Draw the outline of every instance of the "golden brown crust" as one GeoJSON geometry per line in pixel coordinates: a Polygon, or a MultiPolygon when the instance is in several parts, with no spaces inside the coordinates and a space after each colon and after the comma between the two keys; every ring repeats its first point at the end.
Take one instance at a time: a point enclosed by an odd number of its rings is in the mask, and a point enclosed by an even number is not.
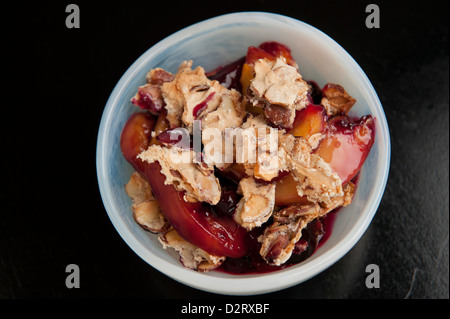
{"type": "Polygon", "coordinates": [[[210,271],[220,266],[227,257],[212,255],[185,240],[184,240],[173,228],[158,237],[159,240],[165,249],[172,248],[177,251],[180,255],[180,260],[183,265],[188,268],[202,272],[210,271]]]}
{"type": "Polygon", "coordinates": [[[238,193],[244,195],[237,205],[234,217],[235,221],[243,227],[249,230],[260,226],[268,220],[272,214],[275,204],[275,183],[257,183],[253,177],[246,177],[239,182],[238,193]]]}
{"type": "Polygon", "coordinates": [[[152,145],[145,151],[138,155],[138,158],[149,163],[158,162],[161,167],[161,172],[166,178],[165,183],[173,185],[177,190],[186,192],[186,197],[191,200],[194,199],[214,205],[220,200],[221,193],[221,189],[219,181],[215,176],[212,168],[194,162],[195,152],[192,150],[186,150],[175,147],[169,148],[156,145],[152,145]]]}
{"type": "Polygon", "coordinates": [[[343,113],[347,114],[352,107],[356,103],[356,99],[350,96],[341,85],[336,84],[332,83],[328,83],[323,89],[323,93],[324,97],[322,98],[321,103],[325,108],[329,117],[343,113]]]}

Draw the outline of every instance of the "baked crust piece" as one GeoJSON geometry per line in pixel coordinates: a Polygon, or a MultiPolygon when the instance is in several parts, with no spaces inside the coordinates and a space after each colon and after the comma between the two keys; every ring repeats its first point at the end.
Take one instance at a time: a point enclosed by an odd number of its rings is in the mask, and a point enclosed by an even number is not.
{"type": "Polygon", "coordinates": [[[311,202],[317,202],[329,205],[334,197],[338,197],[343,195],[342,182],[337,173],[332,170],[329,164],[324,161],[319,155],[312,153],[311,145],[302,137],[295,137],[290,134],[285,134],[280,137],[280,145],[284,150],[287,164],[293,174],[294,178],[298,183],[297,187],[297,191],[300,197],[306,195],[311,202]]]}
{"type": "Polygon", "coordinates": [[[211,167],[200,162],[196,163],[194,159],[196,155],[193,150],[188,150],[175,147],[168,148],[157,145],[151,145],[147,150],[139,154],[137,157],[149,163],[158,162],[161,167],[161,173],[166,176],[165,184],[171,184],[179,191],[185,191],[185,200],[190,202],[197,201],[206,202],[214,206],[219,202],[221,195],[221,189],[219,181],[215,176],[211,167]]]}
{"type": "Polygon", "coordinates": [[[143,175],[135,171],[131,176],[129,181],[125,186],[126,192],[133,202],[131,208],[133,213],[133,217],[137,224],[141,226],[144,229],[153,233],[160,233],[165,231],[171,226],[159,208],[159,203],[153,195],[150,185],[143,175]]]}
{"type": "Polygon", "coordinates": [[[238,193],[244,195],[239,202],[238,202],[234,216],[235,221],[243,227],[249,230],[260,226],[268,220],[272,214],[275,204],[275,183],[257,183],[253,177],[248,177],[241,180],[238,187],[238,193]]]}
{"type": "Polygon", "coordinates": [[[347,114],[352,107],[356,103],[356,99],[349,95],[341,85],[332,83],[325,84],[323,91],[323,97],[321,103],[324,107],[329,117],[343,113],[347,114]]]}
{"type": "Polygon", "coordinates": [[[169,248],[169,247],[174,249],[178,252],[180,256],[180,260],[184,267],[203,272],[210,271],[220,266],[227,257],[222,256],[218,256],[212,255],[208,253],[202,249],[190,243],[185,240],[177,233],[175,229],[171,228],[170,230],[163,234],[159,236],[159,240],[165,249],[169,248]]]}
{"type": "Polygon", "coordinates": [[[224,87],[217,81],[211,81],[206,77],[204,69],[199,66],[192,70],[193,60],[182,62],[177,73],[172,81],[163,83],[161,87],[162,95],[164,99],[167,112],[167,118],[172,128],[183,126],[187,128],[190,133],[192,133],[194,120],[201,119],[208,114],[216,110],[221,104],[223,95],[225,95],[231,98],[239,110],[240,104],[240,93],[233,89],[229,90],[224,87]]]}
{"type": "Polygon", "coordinates": [[[250,84],[248,91],[248,99],[253,105],[262,106],[266,117],[272,124],[285,128],[291,128],[295,117],[295,111],[300,110],[307,106],[309,102],[307,95],[309,87],[296,68],[286,63],[286,61],[283,57],[279,57],[272,61],[265,59],[259,59],[254,66],[254,77],[250,84]]]}

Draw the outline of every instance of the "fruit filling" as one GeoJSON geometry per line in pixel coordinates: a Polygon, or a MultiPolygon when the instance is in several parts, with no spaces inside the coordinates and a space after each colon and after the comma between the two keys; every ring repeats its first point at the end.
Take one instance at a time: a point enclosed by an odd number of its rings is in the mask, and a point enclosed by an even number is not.
{"type": "Polygon", "coordinates": [[[131,115],[123,127],[120,144],[123,156],[135,169],[124,189],[132,201],[131,208],[135,222],[145,230],[156,234],[163,247],[178,251],[182,266],[202,272],[216,270],[234,274],[260,273],[279,270],[309,258],[329,235],[335,215],[340,208],[351,204],[356,188],[357,176],[372,147],[375,137],[375,120],[370,114],[359,118],[348,114],[356,101],[340,84],[328,83],[321,88],[315,81],[303,79],[300,66],[294,59],[288,46],[275,42],[265,42],[257,47],[249,46],[245,56],[229,64],[207,72],[200,66],[193,68],[193,61],[182,61],[175,74],[157,67],[148,72],[145,84],[139,87],[130,102],[142,110],[131,115]]]}

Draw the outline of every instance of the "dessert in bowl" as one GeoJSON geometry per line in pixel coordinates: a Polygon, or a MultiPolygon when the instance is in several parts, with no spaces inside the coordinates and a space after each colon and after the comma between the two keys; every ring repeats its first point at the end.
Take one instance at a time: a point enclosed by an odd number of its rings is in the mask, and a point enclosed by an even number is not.
{"type": "MultiPolygon", "coordinates": [[[[99,132],[97,162],[100,190],[108,213],[115,227],[134,251],[151,265],[172,278],[199,289],[226,294],[253,294],[273,291],[294,285],[311,277],[333,264],[351,248],[363,233],[375,213],[385,187],[389,162],[389,137],[382,107],[369,81],[353,59],[335,42],[319,31],[301,22],[282,16],[264,13],[237,13],[210,19],[180,31],[155,45],[133,64],[116,86],[106,106],[99,132]],[[235,151],[215,153],[231,154],[231,162],[219,162],[212,154],[204,151],[215,141],[201,136],[200,149],[178,137],[195,135],[196,119],[202,132],[209,127],[222,129],[233,128],[248,132],[257,128],[267,132],[277,128],[276,156],[254,161],[237,160],[235,151]],[[334,221],[327,231],[327,240],[317,248],[318,239],[323,233],[321,218],[340,206],[346,206],[333,215],[334,221]],[[277,75],[294,86],[295,95],[270,93],[293,91],[287,86],[271,90],[265,86],[277,75]],[[358,163],[349,168],[347,156],[356,143],[367,145],[360,153],[358,163]],[[191,161],[179,164],[169,159],[173,150],[191,161]],[[349,145],[338,157],[334,155],[337,143],[349,145]],[[277,158],[277,166],[264,167],[272,158],[277,158]],[[233,74],[239,78],[233,85],[233,74]],[[357,187],[354,178],[359,171],[357,187]]],[[[256,132],[257,141],[269,140],[256,132]]]]}

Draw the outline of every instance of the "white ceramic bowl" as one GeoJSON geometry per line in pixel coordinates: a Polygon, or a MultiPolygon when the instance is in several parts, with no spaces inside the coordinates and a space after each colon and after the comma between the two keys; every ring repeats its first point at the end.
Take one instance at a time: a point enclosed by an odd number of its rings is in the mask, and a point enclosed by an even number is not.
{"type": "Polygon", "coordinates": [[[328,36],[306,23],[281,15],[258,12],[243,12],[219,16],[193,25],[175,33],[150,48],[130,67],[117,84],[106,104],[99,129],[97,151],[97,172],[100,191],[107,212],[113,224],[126,243],[146,262],[166,275],[186,285],[210,292],[235,295],[247,295],[271,292],[298,284],[318,274],[336,262],[352,248],[366,230],[377,210],[387,182],[390,160],[390,140],[387,122],[381,104],[373,87],[361,68],[343,48],[328,36]],[[339,212],[330,237],[309,259],[297,265],[275,272],[257,275],[230,275],[219,272],[200,273],[182,267],[176,254],[162,248],[156,236],[144,231],[134,222],[130,209],[131,202],[123,189],[132,172],[132,168],[121,155],[119,139],[123,125],[130,115],[138,110],[129,102],[139,86],[145,83],[145,75],[151,68],[162,67],[174,73],[182,60],[194,59],[194,66],[201,65],[208,71],[245,55],[248,46],[256,45],[269,40],[275,40],[289,46],[304,78],[314,80],[322,87],[327,82],[340,83],[357,101],[351,113],[359,116],[370,114],[376,118],[376,140],[360,174],[359,184],[353,203],[339,212]]]}

